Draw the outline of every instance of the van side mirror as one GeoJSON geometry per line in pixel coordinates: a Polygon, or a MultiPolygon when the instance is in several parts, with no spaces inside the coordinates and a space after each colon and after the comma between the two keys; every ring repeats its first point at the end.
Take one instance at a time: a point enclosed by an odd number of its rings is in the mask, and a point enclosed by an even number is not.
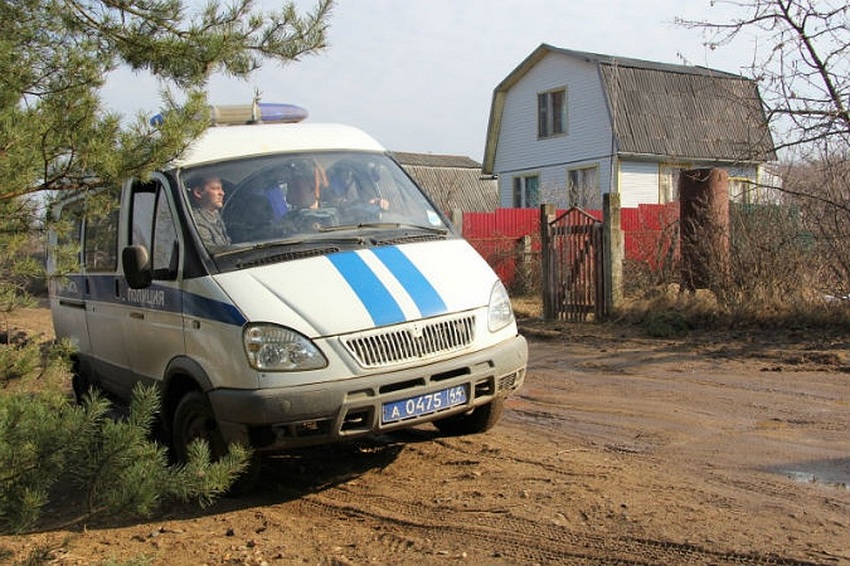
{"type": "Polygon", "coordinates": [[[150,255],[146,247],[141,245],[127,246],[122,251],[122,264],[125,277],[130,288],[137,289],[141,289],[150,286],[152,279],[152,272],[150,260],[150,255]]]}

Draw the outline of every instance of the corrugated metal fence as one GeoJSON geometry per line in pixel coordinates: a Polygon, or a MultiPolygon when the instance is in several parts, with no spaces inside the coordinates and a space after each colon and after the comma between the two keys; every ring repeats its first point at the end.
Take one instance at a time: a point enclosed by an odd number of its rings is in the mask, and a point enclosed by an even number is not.
{"type": "MultiPolygon", "coordinates": [[[[463,235],[491,265],[505,284],[516,292],[539,292],[541,288],[540,273],[540,210],[533,208],[520,209],[498,209],[493,212],[469,212],[463,214],[463,235]]],[[[678,226],[679,202],[666,205],[641,205],[636,208],[621,208],[621,227],[624,235],[625,259],[631,261],[638,262],[653,270],[666,265],[678,257],[678,226]]],[[[602,212],[598,210],[584,211],[598,220],[602,220],[602,212]]],[[[567,210],[558,210],[557,215],[563,215],[567,210]]]]}

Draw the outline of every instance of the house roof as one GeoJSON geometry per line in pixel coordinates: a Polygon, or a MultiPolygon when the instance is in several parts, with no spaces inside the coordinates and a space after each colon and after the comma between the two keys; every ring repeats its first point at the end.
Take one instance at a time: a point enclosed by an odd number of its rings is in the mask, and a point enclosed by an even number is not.
{"type": "Polygon", "coordinates": [[[493,169],[506,93],[533,67],[551,52],[575,58],[597,65],[600,72],[616,139],[618,154],[736,162],[761,162],[775,159],[773,144],[755,81],[741,76],[706,67],[670,64],[570,50],[541,44],[495,88],[488,127],[483,170],[489,174],[493,169]]]}
{"type": "Polygon", "coordinates": [[[390,152],[395,159],[425,191],[441,210],[448,213],[453,209],[459,209],[466,212],[494,211],[499,205],[498,183],[493,177],[482,175],[480,163],[468,157],[463,156],[398,152],[390,152]]]}

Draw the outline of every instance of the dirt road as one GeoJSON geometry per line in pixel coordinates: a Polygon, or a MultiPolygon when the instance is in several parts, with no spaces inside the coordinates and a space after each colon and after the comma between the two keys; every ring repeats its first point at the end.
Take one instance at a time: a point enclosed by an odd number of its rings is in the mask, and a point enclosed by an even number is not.
{"type": "Polygon", "coordinates": [[[850,373],[850,340],[801,335],[752,337],[744,333],[666,341],[624,335],[616,328],[579,326],[547,334],[548,340],[531,331],[530,366],[526,385],[510,402],[501,422],[490,433],[472,437],[440,437],[432,427],[277,458],[263,466],[262,489],[242,498],[222,500],[209,509],[177,508],[151,522],[91,523],[85,530],[40,532],[22,537],[0,537],[0,545],[12,562],[23,560],[34,547],[53,548],[52,559],[57,564],[133,563],[138,564],[321,564],[325,565],[410,564],[540,565],[551,564],[850,564],[850,373]]]}

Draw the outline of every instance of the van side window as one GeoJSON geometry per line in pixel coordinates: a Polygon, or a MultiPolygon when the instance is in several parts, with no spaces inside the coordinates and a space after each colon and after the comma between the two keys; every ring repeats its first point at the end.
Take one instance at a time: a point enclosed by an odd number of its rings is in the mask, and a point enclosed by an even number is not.
{"type": "Polygon", "coordinates": [[[85,222],[84,253],[84,266],[87,272],[114,272],[117,268],[117,241],[119,217],[117,207],[106,214],[97,214],[91,213],[87,215],[85,222]]]}
{"type": "Polygon", "coordinates": [[[154,279],[174,280],[177,275],[179,251],[177,232],[172,213],[164,189],[158,182],[153,181],[148,183],[137,183],[133,186],[132,201],[132,212],[131,245],[144,245],[150,252],[154,279]]]}
{"type": "Polygon", "coordinates": [[[83,265],[82,247],[83,235],[82,230],[83,226],[84,206],[84,200],[79,200],[68,203],[62,207],[59,221],[54,229],[56,233],[56,247],[53,251],[53,273],[65,273],[69,271],[78,271],[83,265]]]}

